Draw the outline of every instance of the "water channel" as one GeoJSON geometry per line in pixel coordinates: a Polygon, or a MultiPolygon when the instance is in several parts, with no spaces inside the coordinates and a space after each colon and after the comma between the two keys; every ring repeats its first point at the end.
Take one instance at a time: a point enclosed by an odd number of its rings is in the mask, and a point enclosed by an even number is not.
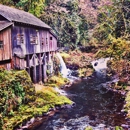
{"type": "Polygon", "coordinates": [[[73,83],[71,87],[66,89],[67,94],[70,99],[76,103],[76,106],[72,108],[68,109],[63,109],[58,112],[52,117],[48,118],[37,130],[84,130],[88,126],[92,126],[93,130],[114,130],[116,125],[117,126],[124,126],[123,130],[128,130],[129,125],[127,120],[125,119],[125,115],[121,110],[123,109],[124,99],[120,94],[116,93],[115,93],[110,90],[105,89],[103,86],[107,85],[107,79],[100,79],[93,75],[92,77],[78,81],[74,83],[73,83]]]}

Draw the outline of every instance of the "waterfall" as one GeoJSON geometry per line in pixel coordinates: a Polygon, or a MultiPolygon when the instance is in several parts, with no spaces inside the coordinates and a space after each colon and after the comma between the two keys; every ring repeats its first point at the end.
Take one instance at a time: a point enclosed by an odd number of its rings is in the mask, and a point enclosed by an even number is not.
{"type": "Polygon", "coordinates": [[[69,69],[67,69],[66,65],[63,59],[59,53],[57,53],[57,55],[60,61],[61,69],[62,70],[60,70],[62,75],[64,76],[62,77],[67,77],[67,76],[69,73],[69,69]]]}
{"type": "Polygon", "coordinates": [[[67,69],[66,65],[63,59],[59,53],[57,53],[57,57],[59,58],[60,62],[60,68],[61,70],[60,71],[63,77],[69,79],[70,82],[74,82],[73,81],[78,79],[78,77],[71,76],[71,72],[72,74],[71,70],[67,69]]]}

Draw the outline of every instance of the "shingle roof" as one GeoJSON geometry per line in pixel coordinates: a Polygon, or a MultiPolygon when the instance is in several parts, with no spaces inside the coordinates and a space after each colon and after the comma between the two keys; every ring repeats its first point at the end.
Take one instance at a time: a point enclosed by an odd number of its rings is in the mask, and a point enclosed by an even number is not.
{"type": "Polygon", "coordinates": [[[0,4],[0,15],[1,15],[7,19],[11,22],[17,22],[26,24],[33,25],[39,27],[46,28],[50,29],[51,27],[46,24],[42,21],[33,15],[29,13],[22,10],[20,10],[13,8],[3,5],[0,4]]]}
{"type": "Polygon", "coordinates": [[[4,21],[0,21],[0,31],[1,31],[6,28],[12,25],[13,23],[12,22],[4,21]]]}

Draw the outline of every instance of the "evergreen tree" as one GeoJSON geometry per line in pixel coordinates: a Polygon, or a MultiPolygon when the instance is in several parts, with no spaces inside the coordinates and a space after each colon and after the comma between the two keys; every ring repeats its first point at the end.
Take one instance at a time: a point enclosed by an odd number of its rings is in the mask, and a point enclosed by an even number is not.
{"type": "Polygon", "coordinates": [[[16,7],[17,5],[17,8],[19,8],[31,13],[38,17],[40,16],[43,11],[43,10],[45,6],[46,1],[44,0],[21,0],[17,3],[16,7]]]}
{"type": "Polygon", "coordinates": [[[67,46],[76,47],[76,46],[84,41],[86,42],[87,40],[87,34],[88,28],[86,18],[82,15],[80,13],[79,1],[77,0],[65,1],[59,0],[55,0],[57,1],[53,1],[53,4],[50,4],[46,9],[41,17],[41,19],[50,25],[53,29],[57,35],[59,40],[60,46],[67,46]]]}

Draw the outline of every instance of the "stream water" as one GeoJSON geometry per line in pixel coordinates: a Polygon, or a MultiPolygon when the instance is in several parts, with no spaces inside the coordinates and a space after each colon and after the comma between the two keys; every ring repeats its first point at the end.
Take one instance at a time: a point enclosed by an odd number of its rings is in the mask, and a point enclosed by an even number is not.
{"type": "Polygon", "coordinates": [[[95,76],[92,76],[92,77],[88,79],[84,79],[75,83],[73,83],[71,87],[66,89],[69,98],[76,103],[76,106],[72,108],[68,109],[63,109],[58,112],[52,117],[48,118],[49,119],[43,122],[43,124],[36,130],[83,130],[88,126],[92,126],[93,130],[114,130],[115,125],[116,126],[123,126],[124,130],[128,130],[129,125],[130,125],[128,121],[125,118],[125,113],[121,112],[124,102],[124,100],[120,94],[112,92],[111,90],[108,90],[103,87],[105,81],[105,85],[107,85],[107,80],[100,79],[95,76]]]}

